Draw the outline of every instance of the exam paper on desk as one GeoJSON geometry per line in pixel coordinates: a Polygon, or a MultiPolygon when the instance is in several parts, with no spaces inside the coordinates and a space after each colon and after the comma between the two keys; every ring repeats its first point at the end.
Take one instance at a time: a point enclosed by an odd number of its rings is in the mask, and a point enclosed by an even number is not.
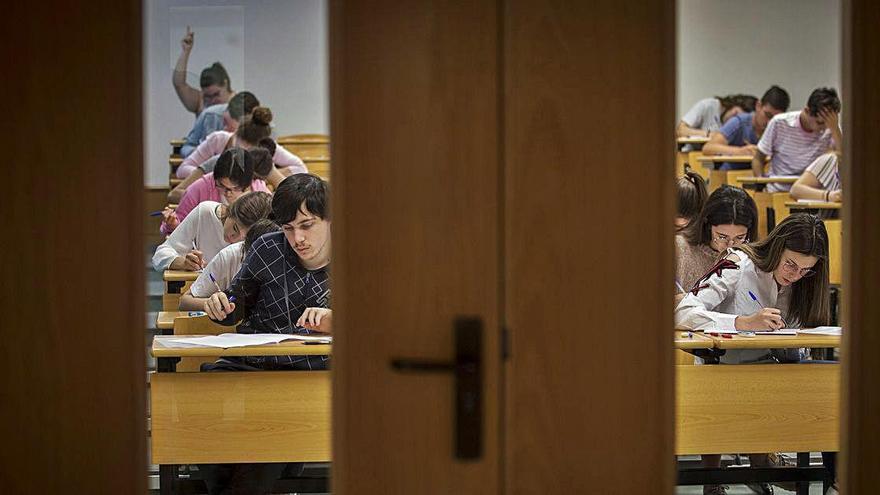
{"type": "Polygon", "coordinates": [[[177,338],[164,338],[159,340],[160,344],[168,348],[183,347],[214,347],[227,349],[229,348],[273,344],[277,344],[286,340],[295,340],[307,342],[332,343],[332,336],[299,335],[295,334],[251,334],[225,333],[220,335],[212,336],[177,338]]]}
{"type": "Polygon", "coordinates": [[[828,326],[823,326],[810,329],[802,329],[798,330],[798,333],[804,334],[819,335],[842,336],[842,327],[828,326]]]}

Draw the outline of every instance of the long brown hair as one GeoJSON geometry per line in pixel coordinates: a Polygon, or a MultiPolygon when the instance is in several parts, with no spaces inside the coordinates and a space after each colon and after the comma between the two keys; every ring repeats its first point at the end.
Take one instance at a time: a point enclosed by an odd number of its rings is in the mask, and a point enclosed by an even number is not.
{"type": "Polygon", "coordinates": [[[805,327],[827,325],[830,319],[829,269],[828,260],[828,235],[824,224],[819,217],[806,213],[795,213],[786,218],[763,240],[740,247],[752,260],[757,268],[764,272],[773,272],[782,262],[783,251],[787,249],[804,255],[815,256],[818,260],[812,269],[816,272],[810,277],[803,277],[792,284],[792,293],[787,316],[790,325],[795,322],[805,327]]]}

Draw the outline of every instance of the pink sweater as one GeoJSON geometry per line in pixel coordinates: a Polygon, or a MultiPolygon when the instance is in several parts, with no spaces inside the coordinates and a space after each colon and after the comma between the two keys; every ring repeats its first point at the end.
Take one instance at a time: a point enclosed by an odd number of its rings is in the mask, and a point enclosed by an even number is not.
{"type": "MultiPolygon", "coordinates": [[[[189,176],[199,165],[213,156],[221,154],[226,149],[226,145],[233,133],[228,131],[221,130],[209,134],[205,140],[181,163],[176,172],[177,177],[183,179],[189,176]]],[[[300,158],[279,145],[276,149],[273,159],[274,163],[280,167],[292,167],[292,173],[307,173],[308,171],[306,166],[300,158]]]]}
{"type": "MultiPolygon", "coordinates": [[[[199,204],[204,201],[213,201],[225,204],[225,199],[215,186],[213,173],[208,173],[201,177],[188,187],[175,212],[177,217],[180,222],[199,204]]],[[[259,191],[270,192],[267,187],[264,181],[260,179],[254,179],[251,184],[251,191],[259,191]]],[[[163,222],[160,227],[160,231],[165,235],[169,235],[174,229],[170,228],[167,224],[163,222]]]]}

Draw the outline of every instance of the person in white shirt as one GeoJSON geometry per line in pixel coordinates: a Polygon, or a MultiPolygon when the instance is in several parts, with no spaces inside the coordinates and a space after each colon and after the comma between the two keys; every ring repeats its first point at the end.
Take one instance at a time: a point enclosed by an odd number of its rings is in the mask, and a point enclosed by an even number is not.
{"type": "Polygon", "coordinates": [[[280,227],[273,221],[263,218],[246,229],[245,241],[231,244],[220,251],[208,264],[193,284],[180,298],[179,309],[183,311],[190,311],[203,310],[207,300],[215,291],[228,289],[234,276],[238,273],[245,255],[256,240],[264,234],[279,231],[280,227]]]}
{"type": "Polygon", "coordinates": [[[157,247],[152,260],[153,268],[158,271],[171,270],[200,271],[227,245],[243,240],[247,229],[258,220],[267,216],[271,208],[271,195],[265,192],[255,191],[243,195],[228,207],[212,201],[205,201],[199,204],[168,237],[164,243],[157,247]]]}
{"type": "Polygon", "coordinates": [[[750,113],[754,111],[757,100],[756,96],[741,94],[734,94],[721,97],[707,98],[699,101],[684,114],[676,127],[676,137],[701,136],[709,136],[712,131],[716,131],[731,118],[741,113],[750,113]]]}
{"type": "MultiPolygon", "coordinates": [[[[828,261],[828,237],[823,221],[812,214],[801,213],[788,216],[764,240],[728,250],[728,255],[718,261],[679,303],[675,310],[675,328],[724,332],[755,330],[776,330],[786,327],[807,327],[827,325],[830,320],[829,276],[828,261]]],[[[729,350],[719,359],[722,364],[759,363],[797,360],[799,356],[769,349],[750,349],[746,350],[729,350]]],[[[767,454],[749,454],[751,465],[766,466],[771,462],[767,454]]],[[[720,467],[720,455],[702,455],[702,464],[707,467],[720,467]]],[[[722,485],[704,485],[704,494],[722,495],[726,493],[722,485]]],[[[755,483],[751,488],[758,493],[773,493],[767,483],[755,483]]]]}

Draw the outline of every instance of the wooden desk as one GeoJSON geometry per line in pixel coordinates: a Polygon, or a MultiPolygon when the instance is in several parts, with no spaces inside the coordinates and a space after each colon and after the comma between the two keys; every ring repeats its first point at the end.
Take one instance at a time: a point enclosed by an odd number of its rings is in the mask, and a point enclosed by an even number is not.
{"type": "Polygon", "coordinates": [[[792,201],[785,204],[791,211],[809,211],[814,212],[820,210],[839,210],[843,207],[841,202],[821,202],[819,201],[811,202],[792,201]]]}
{"type": "Polygon", "coordinates": [[[329,355],[331,345],[305,345],[301,342],[283,342],[279,344],[230,349],[208,348],[173,349],[161,346],[160,342],[170,336],[156,336],[151,352],[158,359],[159,371],[152,373],[150,383],[152,462],[160,465],[160,493],[172,493],[178,485],[177,464],[265,462],[322,462],[331,460],[331,384],[329,371],[274,371],[252,372],[175,372],[175,360],[185,357],[208,357],[260,355],[329,355]]]}
{"type": "Polygon", "coordinates": [[[764,365],[728,365],[676,366],[676,455],[745,452],[800,452],[837,451],[839,447],[839,398],[840,364],[768,364],[764,365]]]}
{"type": "Polygon", "coordinates": [[[733,333],[730,338],[707,335],[706,336],[714,341],[714,348],[719,349],[772,349],[795,348],[836,348],[841,346],[841,336],[836,336],[803,334],[793,335],[757,335],[753,337],[744,337],[733,333]]]}
{"type": "Polygon", "coordinates": [[[158,314],[156,324],[156,328],[160,330],[169,330],[173,329],[174,321],[175,318],[188,316],[188,311],[160,311],[158,314]]]}
{"type": "Polygon", "coordinates": [[[298,156],[308,163],[308,159],[325,158],[329,160],[330,154],[330,143],[329,136],[320,134],[301,134],[281,137],[277,141],[277,143],[292,153],[298,156]]]}
{"type": "Polygon", "coordinates": [[[309,172],[320,177],[325,180],[330,180],[330,161],[329,157],[321,156],[322,157],[304,158],[302,159],[307,167],[309,172]]]}
{"type": "Polygon", "coordinates": [[[701,332],[690,332],[686,330],[674,330],[674,342],[675,348],[681,350],[704,349],[709,349],[714,348],[714,340],[705,335],[701,332]]]}
{"type": "Polygon", "coordinates": [[[182,294],[185,293],[201,272],[167,270],[163,272],[163,279],[166,285],[166,289],[163,295],[163,311],[177,311],[179,307],[179,301],[182,294]]]}
{"type": "Polygon", "coordinates": [[[676,177],[684,175],[685,164],[689,164],[692,170],[700,174],[705,180],[709,181],[709,171],[700,164],[698,160],[702,155],[701,146],[707,142],[709,137],[701,136],[676,138],[676,156],[675,169],[676,177]]]}
{"type": "Polygon", "coordinates": [[[170,139],[170,145],[172,149],[172,156],[180,155],[181,149],[185,143],[185,139],[170,139]]]}
{"type": "Polygon", "coordinates": [[[767,184],[775,183],[782,184],[793,184],[797,181],[799,177],[795,176],[758,177],[750,176],[742,176],[744,177],[739,177],[735,180],[744,188],[747,189],[764,190],[767,184]]]}
{"type": "Polygon", "coordinates": [[[708,189],[710,193],[723,185],[736,185],[736,180],[740,177],[752,176],[752,172],[750,167],[742,170],[718,170],[722,163],[751,163],[753,157],[744,155],[704,155],[699,158],[699,161],[703,167],[709,170],[709,185],[708,189]]]}

